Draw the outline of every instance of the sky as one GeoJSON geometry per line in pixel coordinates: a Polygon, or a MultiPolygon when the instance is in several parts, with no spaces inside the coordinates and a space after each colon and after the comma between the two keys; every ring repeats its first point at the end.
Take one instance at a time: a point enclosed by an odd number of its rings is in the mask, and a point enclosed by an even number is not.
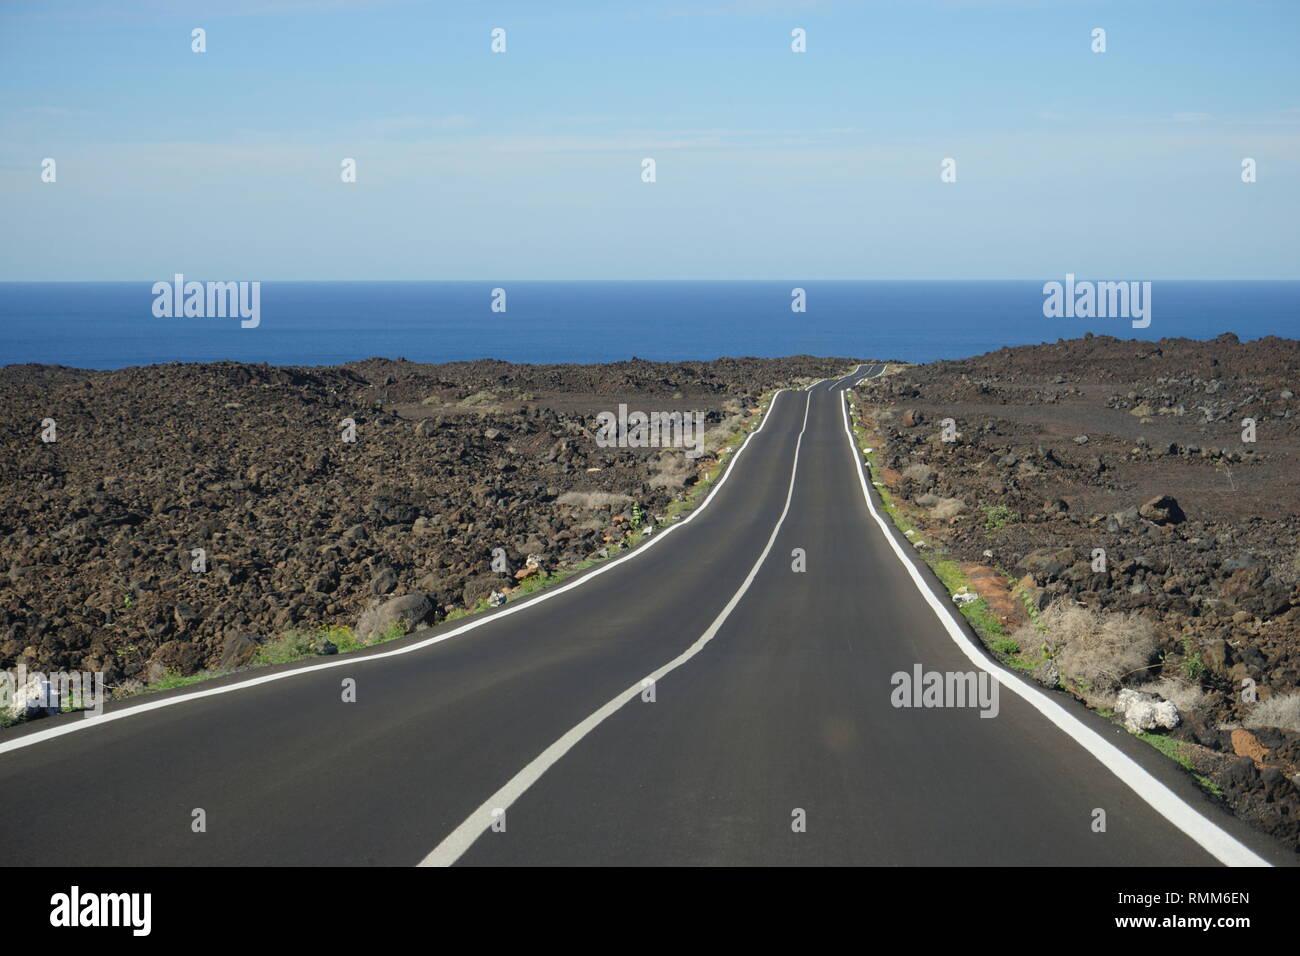
{"type": "Polygon", "coordinates": [[[549,0],[430,2],[339,0],[40,0],[3,0],[0,16],[0,280],[151,280],[173,276],[224,280],[443,279],[1031,279],[1300,278],[1300,2],[941,0],[782,3],[775,0],[549,0]],[[1257,182],[1242,183],[1242,159],[1255,159],[1257,182]],[[506,52],[491,52],[493,29],[505,30],[506,52]],[[791,51],[794,29],[806,31],[806,53],[791,51]],[[356,160],[356,182],[342,182],[342,162],[356,160]],[[192,51],[193,29],[205,30],[206,53],[192,51]],[[1105,29],[1106,52],[1093,52],[1093,29],[1105,29]],[[940,179],[946,158],[955,160],[956,182],[940,179]],[[55,182],[42,182],[44,159],[55,160],[55,182]],[[643,159],[655,160],[655,182],[643,182],[643,159]]]}

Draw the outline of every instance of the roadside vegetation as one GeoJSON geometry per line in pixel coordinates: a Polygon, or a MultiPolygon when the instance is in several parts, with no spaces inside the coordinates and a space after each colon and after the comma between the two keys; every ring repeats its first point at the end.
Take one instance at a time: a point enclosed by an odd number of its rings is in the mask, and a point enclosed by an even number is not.
{"type": "MultiPolygon", "coordinates": [[[[924,515],[937,520],[947,520],[960,512],[952,499],[938,499],[932,512],[926,512],[896,497],[885,483],[880,459],[881,453],[866,432],[859,415],[853,414],[851,420],[856,443],[866,462],[868,477],[876,491],[884,510],[944,585],[958,609],[996,658],[1009,666],[1026,669],[1027,665],[1021,660],[1019,645],[1008,639],[1006,628],[985,599],[973,590],[970,582],[958,563],[952,559],[947,549],[932,542],[921,524],[924,515]]],[[[859,399],[854,391],[849,391],[850,400],[856,404],[859,399]]]]}
{"type": "MultiPolygon", "coordinates": [[[[632,550],[654,534],[656,526],[648,522],[639,502],[629,495],[601,492],[583,492],[569,491],[556,500],[558,504],[591,509],[612,505],[631,505],[632,520],[624,533],[594,555],[572,566],[537,573],[502,591],[506,602],[515,601],[564,582],[583,571],[632,550]]],[[[764,417],[775,395],[775,389],[762,395],[756,411],[748,415],[739,410],[706,436],[707,449],[717,457],[695,484],[687,485],[682,481],[683,489],[666,510],[661,526],[667,526],[680,520],[703,501],[720,478],[732,455],[764,417]]],[[[358,640],[349,628],[339,627],[289,631],[276,641],[261,648],[253,665],[286,663],[326,653],[348,653],[404,636],[406,632],[400,624],[392,627],[379,639],[366,644],[358,640]]],[[[481,600],[472,608],[458,608],[446,615],[445,622],[457,621],[494,608],[490,597],[481,600]]],[[[659,476],[685,474],[689,471],[675,463],[684,459],[676,454],[673,464],[661,465],[659,476]]],[[[477,401],[486,396],[470,396],[477,401]]]]}
{"type": "MultiPolygon", "coordinates": [[[[1198,682],[1205,669],[1198,652],[1185,646],[1182,665],[1185,682],[1148,679],[1163,667],[1152,622],[1136,614],[1111,613],[1059,602],[1040,610],[1034,598],[1002,568],[996,569],[1007,588],[1023,604],[1025,620],[1012,630],[975,591],[960,565],[926,529],[937,521],[948,521],[964,512],[964,503],[931,495],[916,499],[931,506],[927,511],[894,495],[884,479],[881,448],[864,427],[862,414],[856,410],[850,417],[856,443],[885,512],[935,574],[990,654],[1002,665],[1029,675],[1041,684],[1069,692],[1099,714],[1121,724],[1113,709],[1118,691],[1125,685],[1173,702],[1181,714],[1195,713],[1206,701],[1198,682]]],[[[1300,731],[1300,692],[1256,704],[1246,726],[1288,727],[1300,731]]],[[[1177,762],[1210,794],[1222,798],[1223,790],[1208,777],[1197,772],[1183,750],[1183,743],[1160,732],[1144,731],[1134,735],[1177,762]]],[[[986,532],[993,533],[1022,520],[1022,515],[1003,505],[981,507],[976,517],[986,532]]],[[[905,470],[900,477],[923,481],[927,475],[905,470]]],[[[851,389],[848,398],[855,407],[863,399],[851,389]]]]}

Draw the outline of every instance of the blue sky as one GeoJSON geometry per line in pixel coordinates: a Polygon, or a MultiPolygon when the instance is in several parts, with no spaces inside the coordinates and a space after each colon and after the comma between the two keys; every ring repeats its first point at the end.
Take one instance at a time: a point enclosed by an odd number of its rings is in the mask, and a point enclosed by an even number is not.
{"type": "Polygon", "coordinates": [[[434,3],[328,0],[10,2],[0,7],[0,279],[154,280],[175,274],[216,279],[1058,278],[1067,272],[1099,278],[1300,278],[1300,2],[1126,2],[658,0],[434,3]],[[1258,183],[1241,183],[1242,157],[1258,161],[1258,183]],[[492,28],[507,30],[507,53],[489,52],[492,28]],[[191,28],[207,30],[207,53],[190,52],[191,28]],[[790,30],[806,29],[808,53],[791,53],[790,30]],[[341,183],[340,162],[355,157],[359,181],[341,183]],[[40,182],[42,158],[57,160],[57,183],[40,182]],[[944,157],[957,160],[957,183],[939,181],[944,157]],[[642,158],[657,160],[657,183],[641,182],[642,158]],[[1090,51],[1092,28],[1107,30],[1105,54],[1090,51]]]}

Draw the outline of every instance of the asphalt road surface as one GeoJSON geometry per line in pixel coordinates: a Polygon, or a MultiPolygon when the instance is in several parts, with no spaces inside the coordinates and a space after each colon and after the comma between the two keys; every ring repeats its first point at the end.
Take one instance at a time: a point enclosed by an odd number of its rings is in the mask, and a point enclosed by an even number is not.
{"type": "Polygon", "coordinates": [[[1287,862],[1287,854],[1211,804],[1178,768],[1140,741],[1055,694],[1000,690],[996,717],[981,717],[979,707],[894,707],[895,672],[973,672],[979,667],[942,619],[867,503],[841,395],[851,380],[883,371],[873,364],[846,378],[780,394],[705,506],[625,557],[487,615],[421,632],[374,652],[237,675],[171,693],[110,705],[101,718],[60,715],[0,735],[0,843],[6,863],[65,865],[761,864],[1156,865],[1287,862]],[[356,702],[343,702],[343,679],[356,681],[356,702]],[[1110,748],[1100,760],[1088,734],[1110,748]]]}

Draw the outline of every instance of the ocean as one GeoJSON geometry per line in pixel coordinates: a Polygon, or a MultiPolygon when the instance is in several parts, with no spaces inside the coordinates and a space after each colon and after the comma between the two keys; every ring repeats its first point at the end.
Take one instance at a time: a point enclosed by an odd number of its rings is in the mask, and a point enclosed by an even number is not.
{"type": "Polygon", "coordinates": [[[1202,340],[1232,331],[1244,341],[1268,335],[1295,337],[1300,333],[1300,281],[1152,281],[1150,326],[1136,330],[1126,318],[1045,318],[1043,280],[1000,281],[686,281],[265,282],[261,285],[259,324],[245,329],[238,318],[154,317],[153,282],[0,283],[0,365],[31,362],[100,369],[160,363],[229,360],[287,365],[330,365],[377,356],[432,362],[488,358],[540,363],[707,359],[723,356],[771,357],[800,354],[923,361],[970,356],[1005,346],[1049,342],[1090,332],[1128,338],[1190,337],[1202,340]],[[806,290],[806,313],[790,310],[794,287],[806,290]],[[495,288],[505,289],[505,311],[491,310],[495,288]]]}

